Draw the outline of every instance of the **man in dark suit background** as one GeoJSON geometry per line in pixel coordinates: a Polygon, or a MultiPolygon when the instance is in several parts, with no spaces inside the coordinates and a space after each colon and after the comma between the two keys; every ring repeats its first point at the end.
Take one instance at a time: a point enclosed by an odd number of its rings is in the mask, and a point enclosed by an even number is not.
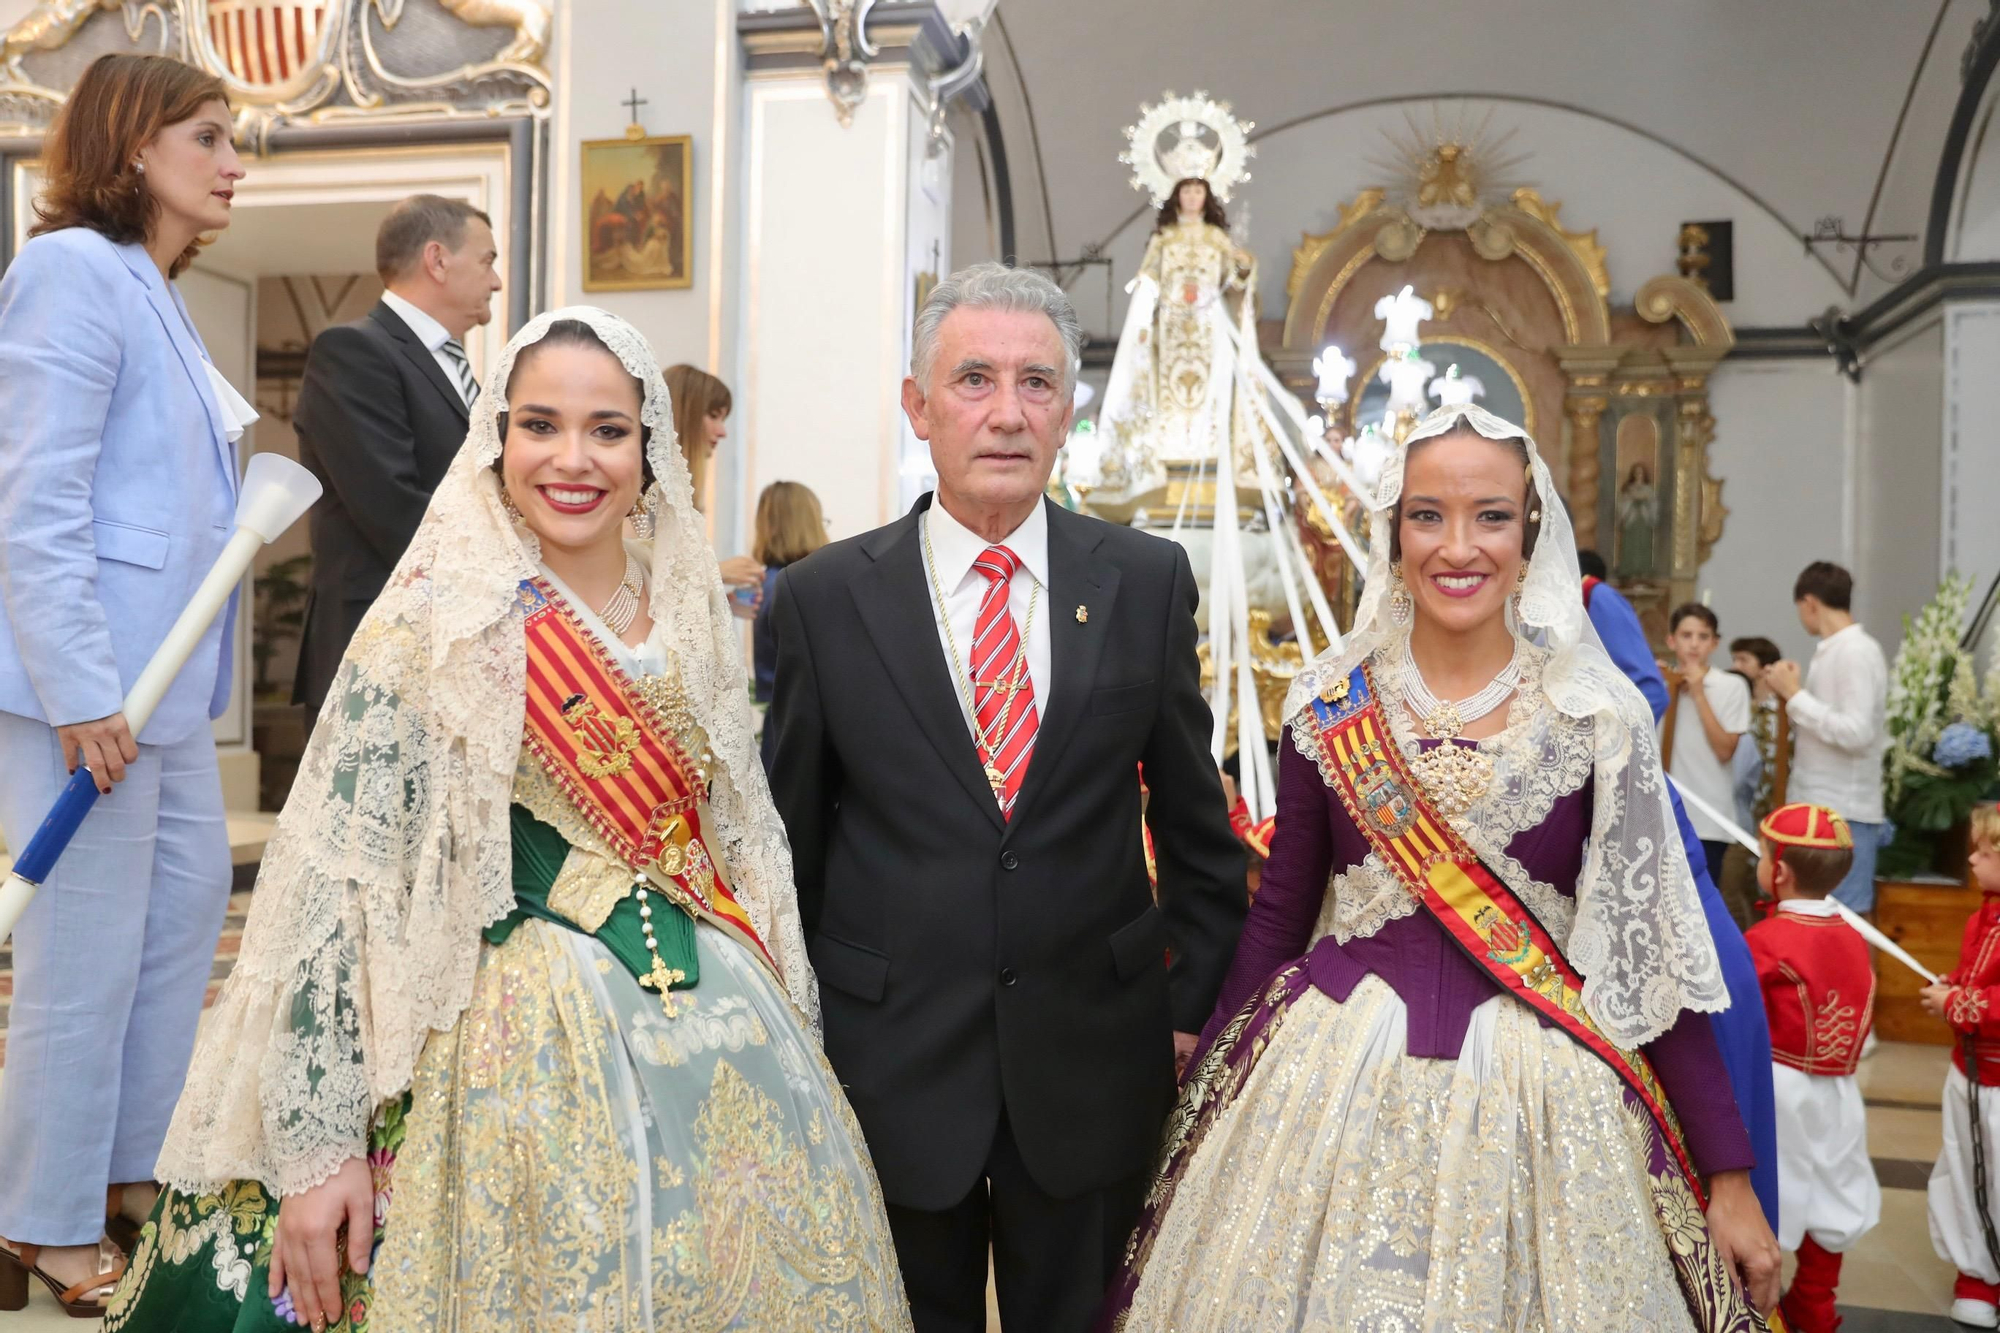
{"type": "Polygon", "coordinates": [[[918,1333],[983,1331],[989,1243],[1002,1321],[1010,1333],[1070,1333],[1086,1328],[1125,1248],[1154,1159],[1177,1068],[1209,1015],[1246,909],[1244,855],[1228,824],[1196,658],[1196,585],[1182,547],[1049,505],[1042,493],[1068,427],[1081,329],[1062,291],[1039,274],[983,264],[940,283],[919,316],[904,411],[933,456],[938,489],[892,525],[830,546],[783,571],[772,606],[779,640],[770,780],[792,843],[801,911],[822,994],[826,1051],[858,1115],[881,1181],[918,1333]],[[1159,870],[1157,905],[1143,865],[1140,783],[1142,763],[1159,870]]]}
{"type": "Polygon", "coordinates": [[[325,700],[348,642],[413,536],[432,495],[466,436],[470,405],[480,392],[462,343],[470,328],[487,323],[493,294],[500,290],[494,238],[488,216],[462,201],[418,194],[397,204],[378,230],[375,262],[387,290],[366,318],[322,330],[309,351],[293,416],[302,463],[322,482],[326,492],[309,517],[313,565],[293,699],[307,705],[309,726],[325,700]]]}

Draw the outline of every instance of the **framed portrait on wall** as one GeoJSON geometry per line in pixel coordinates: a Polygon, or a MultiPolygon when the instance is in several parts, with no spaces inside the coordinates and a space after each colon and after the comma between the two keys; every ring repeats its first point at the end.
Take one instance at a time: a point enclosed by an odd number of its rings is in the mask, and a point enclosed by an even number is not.
{"type": "Polygon", "coordinates": [[[691,137],[683,135],[583,141],[580,176],[583,211],[583,291],[676,289],[692,287],[692,227],[695,214],[691,197],[691,137]]]}

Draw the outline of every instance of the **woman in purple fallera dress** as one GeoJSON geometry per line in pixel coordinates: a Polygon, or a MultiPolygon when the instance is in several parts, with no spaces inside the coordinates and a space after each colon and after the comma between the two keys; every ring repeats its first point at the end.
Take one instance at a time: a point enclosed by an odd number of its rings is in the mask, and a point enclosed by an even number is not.
{"type": "Polygon", "coordinates": [[[1747,1179],[1753,1157],[1706,1013],[1726,1007],[1727,993],[1666,793],[1646,703],[1606,658],[1584,615],[1572,532],[1548,471],[1523,431],[1474,406],[1429,416],[1384,473],[1373,514],[1370,570],[1354,633],[1301,674],[1286,707],[1276,842],[1232,969],[1168,1130],[1162,1166],[1102,1322],[1109,1329],[1275,1333],[1279,1330],[1758,1330],[1777,1289],[1779,1252],[1747,1179]]]}

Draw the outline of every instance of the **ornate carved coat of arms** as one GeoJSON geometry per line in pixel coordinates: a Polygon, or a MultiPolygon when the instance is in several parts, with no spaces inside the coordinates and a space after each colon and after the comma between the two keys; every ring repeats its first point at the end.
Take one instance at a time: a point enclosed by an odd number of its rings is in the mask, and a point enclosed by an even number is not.
{"type": "Polygon", "coordinates": [[[169,55],[221,77],[238,111],[238,138],[257,146],[279,124],[418,115],[546,114],[551,86],[542,64],[551,25],[550,0],[43,0],[0,38],[0,128],[44,129],[89,59],[115,51],[169,55]]]}

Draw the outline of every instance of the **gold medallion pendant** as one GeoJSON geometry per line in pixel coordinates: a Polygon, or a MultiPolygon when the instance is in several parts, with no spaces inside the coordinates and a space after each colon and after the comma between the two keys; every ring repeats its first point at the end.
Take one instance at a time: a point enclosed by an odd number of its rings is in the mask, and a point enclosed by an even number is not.
{"type": "Polygon", "coordinates": [[[1424,729],[1440,742],[1435,748],[1421,752],[1410,761],[1410,767],[1444,815],[1452,819],[1466,812],[1484,796],[1494,777],[1494,760],[1477,748],[1476,742],[1460,743],[1463,726],[1453,705],[1443,702],[1423,720],[1424,729]]]}

